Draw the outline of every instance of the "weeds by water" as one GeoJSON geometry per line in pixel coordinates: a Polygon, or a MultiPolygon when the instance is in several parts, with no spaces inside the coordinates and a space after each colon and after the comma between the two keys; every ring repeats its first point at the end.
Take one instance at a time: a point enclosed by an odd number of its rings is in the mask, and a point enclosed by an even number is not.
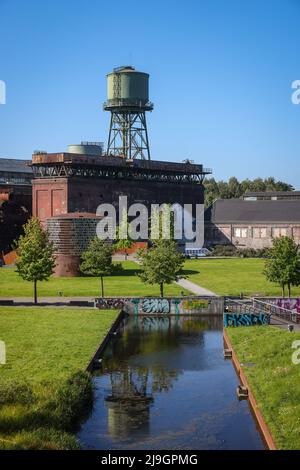
{"type": "Polygon", "coordinates": [[[93,401],[93,387],[90,375],[84,372],[78,371],[61,383],[43,383],[38,385],[18,384],[6,384],[0,386],[0,449],[78,449],[79,445],[73,433],[83,419],[87,416],[91,409],[93,401]]]}

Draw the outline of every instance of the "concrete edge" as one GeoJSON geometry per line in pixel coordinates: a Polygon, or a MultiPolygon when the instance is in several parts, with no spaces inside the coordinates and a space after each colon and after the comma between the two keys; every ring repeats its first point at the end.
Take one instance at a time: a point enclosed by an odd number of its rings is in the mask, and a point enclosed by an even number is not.
{"type": "Polygon", "coordinates": [[[228,335],[226,330],[224,327],[223,332],[223,337],[226,347],[232,351],[232,360],[233,364],[243,386],[245,386],[248,390],[248,400],[258,426],[262,436],[267,446],[268,450],[277,450],[275,442],[268,427],[258,406],[255,398],[252,392],[245,374],[238,359],[228,335]]]}
{"type": "Polygon", "coordinates": [[[100,358],[101,355],[104,351],[110,339],[112,334],[116,331],[120,324],[127,315],[123,310],[121,310],[105,336],[96,350],[88,364],[85,370],[86,372],[90,372],[91,373],[94,369],[94,364],[96,360],[100,358]]]}

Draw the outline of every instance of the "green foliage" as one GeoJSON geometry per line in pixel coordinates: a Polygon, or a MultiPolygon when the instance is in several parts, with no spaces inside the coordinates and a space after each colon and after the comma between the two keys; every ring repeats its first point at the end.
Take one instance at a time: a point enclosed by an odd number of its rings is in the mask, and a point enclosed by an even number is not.
{"type": "Polygon", "coordinates": [[[117,227],[116,234],[116,239],[115,248],[118,250],[123,250],[125,251],[125,255],[127,254],[127,250],[131,248],[134,242],[130,235],[130,226],[128,222],[126,210],[124,210],[122,216],[120,226],[117,227]]]}
{"type": "Polygon", "coordinates": [[[269,255],[269,250],[266,248],[258,249],[248,248],[242,249],[238,249],[232,245],[216,245],[212,252],[212,256],[232,257],[253,258],[267,258],[269,255]]]}
{"type": "Polygon", "coordinates": [[[30,385],[22,383],[15,383],[13,387],[10,383],[0,383],[0,405],[17,403],[20,404],[29,404],[34,402],[34,397],[32,389],[30,385]]]}
{"type": "MultiPolygon", "coordinates": [[[[122,261],[121,265],[123,269],[121,271],[117,266],[111,275],[105,277],[105,294],[108,296],[136,296],[151,295],[155,296],[159,295],[159,290],[156,285],[151,286],[147,286],[143,284],[136,274],[140,270],[139,265],[132,261],[122,261]]],[[[51,276],[47,283],[41,283],[39,289],[40,295],[47,296],[57,296],[59,291],[63,292],[63,296],[71,297],[82,296],[94,297],[99,296],[99,278],[89,276],[67,277],[57,277],[51,276]]],[[[23,280],[19,277],[13,268],[8,267],[4,269],[0,269],[0,280],[1,292],[4,292],[6,297],[26,296],[30,296],[31,292],[31,283],[23,280]]],[[[182,288],[174,284],[170,284],[167,288],[167,294],[176,296],[180,295],[182,288]]]]}
{"type": "Polygon", "coordinates": [[[171,204],[164,204],[162,210],[158,211],[159,210],[153,210],[151,214],[151,218],[149,219],[150,233],[150,241],[154,244],[159,240],[167,240],[169,239],[174,240],[175,228],[175,217],[174,213],[171,209],[171,204]]]}
{"type": "Polygon", "coordinates": [[[24,401],[24,396],[21,401],[15,393],[13,384],[5,388],[12,388],[2,399],[2,407],[0,413],[0,448],[3,448],[1,436],[5,435],[5,448],[47,449],[52,448],[66,449],[79,447],[75,437],[71,435],[81,421],[91,409],[93,401],[93,387],[90,375],[82,371],[78,371],[61,383],[44,383],[37,389],[27,384],[26,388],[30,391],[30,399],[24,401]],[[15,400],[11,401],[14,395],[15,400]]]}
{"type": "Polygon", "coordinates": [[[79,420],[86,415],[86,412],[91,409],[93,402],[93,388],[91,379],[89,374],[79,371],[66,380],[64,384],[58,389],[55,399],[55,412],[62,427],[66,430],[71,431],[79,420]]]}
{"type": "Polygon", "coordinates": [[[217,182],[214,178],[209,178],[204,181],[205,193],[205,206],[208,207],[217,199],[221,199],[240,198],[245,192],[256,192],[260,191],[264,192],[269,191],[290,191],[294,189],[290,184],[280,181],[276,181],[273,177],[265,178],[266,179],[257,178],[253,180],[245,179],[247,180],[239,181],[236,177],[232,177],[226,182],[221,180],[217,182]]]}
{"type": "MultiPolygon", "coordinates": [[[[267,281],[263,273],[265,260],[256,258],[242,258],[238,257],[230,258],[216,258],[211,257],[194,260],[186,260],[184,268],[189,277],[189,280],[220,295],[231,296],[239,296],[241,292],[248,296],[281,296],[280,287],[274,283],[267,281]]],[[[293,287],[292,292],[293,296],[300,296],[300,287],[293,287]]]]}
{"type": "Polygon", "coordinates": [[[216,245],[213,250],[212,252],[212,256],[229,256],[229,257],[233,256],[237,256],[237,249],[232,245],[216,245]]]}
{"type": "Polygon", "coordinates": [[[42,227],[40,222],[37,218],[33,217],[24,225],[24,235],[22,235],[16,243],[17,261],[16,265],[18,274],[25,280],[34,282],[35,296],[35,302],[37,301],[36,292],[36,285],[37,281],[41,281],[48,280],[52,273],[55,267],[55,261],[53,245],[49,240],[48,233],[42,227]]]}
{"type": "Polygon", "coordinates": [[[299,366],[292,363],[291,357],[293,352],[292,343],[300,340],[300,332],[296,331],[292,334],[286,330],[269,326],[255,326],[251,327],[228,328],[227,332],[240,361],[243,365],[243,370],[246,375],[259,407],[279,449],[300,449],[300,393],[299,366]],[[255,364],[251,367],[246,364],[255,364]]]}
{"type": "Polygon", "coordinates": [[[112,245],[105,241],[95,237],[90,243],[86,251],[81,255],[82,262],[80,266],[80,269],[82,273],[93,276],[103,276],[111,274],[113,270],[113,266],[112,259],[113,249],[112,245]]]}
{"type": "Polygon", "coordinates": [[[276,283],[282,287],[282,294],[284,297],[285,291],[285,287],[288,286],[289,295],[290,297],[290,292],[291,286],[296,286],[300,285],[300,258],[298,246],[292,238],[287,236],[274,238],[272,247],[269,251],[270,258],[266,260],[265,265],[264,273],[268,281],[276,283]]]}
{"type": "Polygon", "coordinates": [[[86,251],[81,255],[82,262],[80,266],[80,269],[82,273],[93,276],[99,276],[101,279],[101,293],[102,297],[104,296],[103,277],[112,274],[115,269],[122,269],[120,265],[117,266],[113,264],[112,259],[113,250],[113,246],[108,242],[95,237],[90,243],[86,251]]]}
{"type": "Polygon", "coordinates": [[[6,434],[2,437],[0,433],[0,449],[3,450],[80,450],[80,447],[76,437],[66,432],[60,430],[49,428],[38,428],[32,431],[22,431],[12,436],[7,436],[6,434]]]}
{"type": "Polygon", "coordinates": [[[138,255],[140,260],[141,272],[138,274],[143,282],[149,284],[158,284],[160,287],[160,295],[163,296],[163,290],[164,284],[169,284],[177,280],[181,277],[184,277],[182,270],[184,262],[184,258],[182,254],[178,252],[177,243],[173,240],[159,240],[147,251],[141,250],[138,255]]]}
{"type": "Polygon", "coordinates": [[[96,309],[80,308],[74,310],[62,308],[0,307],[0,322],[1,338],[7,344],[7,363],[1,366],[0,383],[0,449],[77,449],[79,445],[73,433],[81,420],[90,409],[93,391],[90,376],[83,371],[99,343],[107,332],[116,317],[117,311],[100,311],[96,309]]]}

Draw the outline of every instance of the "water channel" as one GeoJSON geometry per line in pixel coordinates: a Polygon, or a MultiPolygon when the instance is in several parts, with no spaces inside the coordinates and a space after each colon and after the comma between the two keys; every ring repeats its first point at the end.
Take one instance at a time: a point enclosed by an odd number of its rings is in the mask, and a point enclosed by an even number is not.
{"type": "Polygon", "coordinates": [[[93,411],[87,421],[83,425],[78,436],[84,449],[135,449],[155,450],[208,449],[265,449],[264,444],[258,430],[247,401],[237,401],[236,388],[239,382],[231,361],[223,359],[222,316],[198,317],[173,316],[155,317],[141,317],[128,317],[121,326],[118,336],[111,340],[104,354],[101,370],[94,375],[95,399],[93,411]]]}

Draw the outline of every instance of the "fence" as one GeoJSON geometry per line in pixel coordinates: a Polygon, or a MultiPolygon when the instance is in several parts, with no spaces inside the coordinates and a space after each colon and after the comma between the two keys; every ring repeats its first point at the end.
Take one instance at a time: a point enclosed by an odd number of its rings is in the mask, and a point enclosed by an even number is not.
{"type": "Polygon", "coordinates": [[[271,315],[277,316],[277,317],[290,322],[296,323],[300,323],[300,313],[281,307],[271,303],[268,303],[254,298],[253,297],[252,302],[253,307],[271,315]]]}

